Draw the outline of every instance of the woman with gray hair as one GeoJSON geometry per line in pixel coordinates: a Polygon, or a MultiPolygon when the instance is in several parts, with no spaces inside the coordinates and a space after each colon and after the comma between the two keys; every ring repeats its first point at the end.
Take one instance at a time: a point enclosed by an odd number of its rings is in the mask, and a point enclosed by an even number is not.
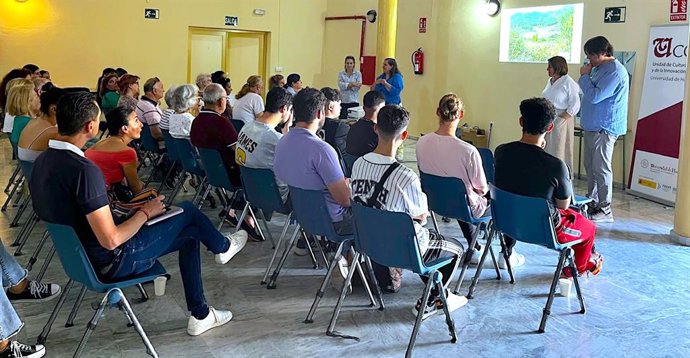
{"type": "Polygon", "coordinates": [[[176,88],[173,95],[173,108],[176,112],[170,116],[169,123],[169,132],[172,137],[183,139],[189,139],[192,122],[195,118],[191,111],[198,111],[200,103],[200,99],[198,95],[198,87],[191,84],[186,84],[176,88]]]}
{"type": "Polygon", "coordinates": [[[169,131],[169,121],[172,114],[174,114],[174,93],[178,86],[171,86],[165,94],[164,99],[166,104],[168,108],[162,111],[161,121],[160,121],[159,125],[159,129],[169,131]]]}
{"type": "Polygon", "coordinates": [[[206,73],[201,73],[197,75],[195,83],[198,88],[199,93],[203,92],[206,86],[207,86],[213,82],[210,74],[206,73]]]}

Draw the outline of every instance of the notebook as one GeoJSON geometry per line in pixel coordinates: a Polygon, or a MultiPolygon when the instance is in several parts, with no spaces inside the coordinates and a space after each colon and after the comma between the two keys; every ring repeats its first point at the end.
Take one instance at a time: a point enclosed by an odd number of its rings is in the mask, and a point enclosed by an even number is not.
{"type": "Polygon", "coordinates": [[[184,211],[181,207],[173,206],[168,206],[170,207],[166,207],[165,212],[162,214],[156,217],[149,220],[145,223],[145,225],[150,226],[158,223],[181,213],[184,211]]]}

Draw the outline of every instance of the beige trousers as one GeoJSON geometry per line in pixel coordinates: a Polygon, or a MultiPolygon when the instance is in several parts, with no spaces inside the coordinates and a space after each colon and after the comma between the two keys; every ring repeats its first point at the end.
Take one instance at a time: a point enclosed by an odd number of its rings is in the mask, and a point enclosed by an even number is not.
{"type": "Polygon", "coordinates": [[[560,159],[565,162],[569,169],[571,178],[572,178],[573,166],[573,155],[574,133],[574,117],[566,120],[559,116],[558,115],[554,121],[554,127],[552,131],[546,134],[545,138],[546,142],[545,151],[550,154],[560,159]]]}

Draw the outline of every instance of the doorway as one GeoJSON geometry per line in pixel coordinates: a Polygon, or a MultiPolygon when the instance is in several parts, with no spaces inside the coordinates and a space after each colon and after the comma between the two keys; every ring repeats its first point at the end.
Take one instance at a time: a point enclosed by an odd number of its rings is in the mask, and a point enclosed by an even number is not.
{"type": "Polygon", "coordinates": [[[268,32],[261,32],[190,27],[189,34],[187,77],[188,83],[193,83],[199,73],[211,73],[217,70],[224,70],[232,81],[233,93],[238,92],[249,76],[258,74],[267,82],[266,72],[268,32]]]}

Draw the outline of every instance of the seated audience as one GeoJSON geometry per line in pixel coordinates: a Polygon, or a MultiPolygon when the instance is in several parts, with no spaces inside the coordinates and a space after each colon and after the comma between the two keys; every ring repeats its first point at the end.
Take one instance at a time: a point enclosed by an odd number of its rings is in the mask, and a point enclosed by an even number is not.
{"type": "MultiPolygon", "coordinates": [[[[464,110],[462,101],[455,94],[451,93],[443,96],[439,102],[436,114],[439,119],[439,126],[436,131],[423,136],[418,140],[416,150],[417,161],[420,171],[429,174],[444,177],[454,177],[462,180],[465,186],[472,215],[477,218],[486,215],[490,215],[486,195],[489,189],[483,168],[481,156],[474,146],[454,136],[460,120],[464,117],[464,110]]],[[[469,245],[473,233],[476,228],[472,225],[458,220],[461,229],[469,245]]],[[[474,248],[481,249],[477,244],[474,248]]]]}
{"type": "Polygon", "coordinates": [[[160,131],[169,131],[169,120],[171,116],[175,113],[174,106],[174,96],[177,86],[171,86],[165,94],[164,99],[166,103],[167,108],[163,110],[161,116],[161,120],[159,124],[160,131]]]}
{"type": "Polygon", "coordinates": [[[326,118],[323,127],[325,134],[324,138],[333,148],[337,150],[339,155],[342,155],[346,150],[346,142],[350,126],[346,123],[339,119],[341,102],[340,93],[335,89],[327,87],[320,89],[327,99],[324,111],[326,118]]]}
{"type": "Polygon", "coordinates": [[[272,75],[269,79],[269,91],[276,87],[279,87],[284,88],[286,83],[285,80],[284,76],[280,74],[272,75]]]}
{"type": "Polygon", "coordinates": [[[289,75],[288,76],[285,85],[285,87],[291,95],[295,96],[302,88],[302,84],[301,77],[299,74],[293,73],[289,75]]]}
{"type": "Polygon", "coordinates": [[[44,345],[29,345],[21,343],[17,340],[17,336],[24,324],[11,303],[45,302],[54,299],[61,293],[60,285],[40,283],[29,279],[27,271],[17,263],[13,256],[6,251],[4,244],[0,240],[0,269],[2,273],[0,277],[0,286],[4,288],[0,293],[0,358],[17,358],[21,357],[36,358],[44,357],[46,351],[44,345]]]}
{"type": "MultiPolygon", "coordinates": [[[[519,122],[522,128],[522,138],[518,141],[500,145],[495,151],[495,185],[501,189],[519,195],[547,199],[552,205],[552,220],[557,232],[557,241],[564,243],[576,240],[584,240],[573,247],[578,274],[590,272],[596,276],[602,268],[603,256],[597,253],[592,253],[596,228],[594,224],[585,218],[578,212],[569,208],[573,194],[569,170],[563,161],[544,151],[546,133],[553,129],[553,121],[557,113],[551,102],[544,98],[533,98],[522,101],[520,105],[521,116],[519,122]]],[[[506,236],[506,250],[510,254],[516,241],[506,236]]],[[[573,276],[567,267],[563,272],[563,276],[573,276]]],[[[540,223],[525,223],[525,225],[537,225],[540,223]]]]}
{"type": "Polygon", "coordinates": [[[28,71],[23,69],[13,69],[6,74],[0,84],[0,109],[4,114],[3,121],[2,132],[8,134],[12,132],[14,121],[14,116],[10,115],[7,111],[6,105],[7,103],[7,97],[10,87],[10,82],[16,85],[19,81],[11,82],[16,79],[30,79],[32,74],[28,71]]]}
{"type": "MultiPolygon", "coordinates": [[[[117,78],[117,72],[116,74],[115,69],[109,67],[103,69],[102,72],[97,81],[96,92],[96,96],[97,102],[100,106],[102,102],[102,95],[104,86],[103,85],[103,78],[111,74],[115,75],[117,78]]],[[[115,83],[116,85],[116,80],[115,83]]]]}
{"type": "Polygon", "coordinates": [[[140,138],[142,125],[135,111],[127,107],[117,107],[106,115],[107,124],[110,135],[92,146],[85,152],[85,156],[100,168],[105,180],[106,190],[119,200],[126,202],[130,200],[145,188],[137,173],[138,161],[136,150],[128,144],[140,138]]]}
{"type": "MultiPolygon", "coordinates": [[[[50,80],[40,77],[38,77],[32,80],[32,81],[34,85],[34,90],[38,93],[39,97],[42,92],[45,85],[51,82],[50,80]]],[[[47,87],[48,89],[52,84],[47,87]]]]}
{"type": "Polygon", "coordinates": [[[136,115],[143,124],[147,125],[153,138],[158,142],[159,148],[164,148],[165,146],[163,140],[162,133],[159,124],[161,120],[162,114],[160,107],[159,102],[164,96],[165,92],[163,84],[156,76],[147,80],[144,85],[144,94],[138,102],[136,108],[136,115]]]}
{"type": "MultiPolygon", "coordinates": [[[[387,105],[380,110],[375,130],[379,138],[378,144],[373,152],[366,154],[355,162],[352,171],[351,181],[352,199],[365,203],[375,201],[381,210],[407,213],[412,217],[416,233],[416,237],[424,262],[429,263],[442,258],[453,258],[452,262],[439,270],[442,274],[444,287],[451,281],[458,259],[463,253],[463,244],[452,238],[447,238],[434,231],[424,228],[428,214],[427,198],[421,189],[420,179],[414,171],[396,162],[395,155],[398,147],[408,136],[409,113],[402,107],[397,105],[387,105]],[[375,186],[383,179],[383,192],[388,193],[371,199],[375,186]],[[392,170],[387,178],[382,178],[388,170],[392,170]]],[[[437,288],[433,288],[429,300],[425,304],[423,317],[428,317],[443,308],[437,288]]],[[[453,311],[467,303],[467,298],[455,295],[446,290],[449,311],[453,311]]],[[[422,298],[420,298],[412,311],[416,315],[422,305],[422,298]]],[[[424,283],[428,280],[428,276],[420,276],[424,283]]]]}
{"type": "Polygon", "coordinates": [[[45,70],[41,70],[39,71],[40,75],[40,78],[44,78],[50,81],[52,81],[51,76],[49,71],[45,70]]]}
{"type": "Polygon", "coordinates": [[[236,120],[240,120],[246,124],[251,122],[260,117],[264,110],[264,102],[260,95],[263,90],[263,81],[261,77],[262,76],[254,75],[248,78],[246,83],[242,87],[240,91],[236,96],[237,101],[233,107],[232,114],[232,119],[236,120]]]}
{"type": "Polygon", "coordinates": [[[207,86],[212,83],[212,79],[210,74],[206,73],[201,73],[197,75],[195,83],[199,91],[200,96],[201,94],[206,87],[207,86]]]}
{"type": "Polygon", "coordinates": [[[20,137],[18,144],[18,159],[25,161],[34,162],[37,157],[48,148],[48,141],[57,137],[56,108],[58,100],[67,92],[56,87],[54,87],[40,95],[40,116],[32,120],[27,124],[20,137]]]}
{"type": "Polygon", "coordinates": [[[175,252],[179,253],[180,274],[184,288],[187,308],[191,313],[186,332],[194,337],[212,328],[223,325],[232,319],[232,312],[213,309],[207,304],[204,295],[201,274],[201,244],[216,255],[214,260],[221,265],[227,263],[246,244],[246,233],[242,231],[226,237],[216,230],[214,224],[191,203],[185,202],[180,205],[184,212],[166,219],[164,223],[150,226],[143,226],[147,221],[165,212],[162,195],[151,200],[124,222],[115,223],[109,205],[102,173],[91,161],[85,158],[80,148],[97,134],[100,111],[91,93],[68,93],[57,104],[58,138],[49,142],[50,148],[37,159],[29,186],[32,193],[33,206],[37,215],[46,222],[72,226],[76,232],[95,270],[106,280],[122,279],[148,271],[160,257],[175,252]]]}
{"type": "Polygon", "coordinates": [[[379,111],[385,104],[385,98],[383,94],[377,91],[372,90],[365,94],[363,100],[364,117],[360,119],[351,126],[346,139],[346,152],[351,155],[358,157],[373,151],[378,144],[378,137],[374,131],[374,127],[377,121],[377,115],[379,111]]]}
{"type": "Polygon", "coordinates": [[[36,78],[40,77],[40,69],[37,65],[33,64],[27,64],[22,67],[25,70],[29,71],[31,74],[31,78],[32,80],[36,78]]]}
{"type": "Polygon", "coordinates": [[[118,78],[120,78],[128,73],[126,69],[119,67],[115,70],[115,71],[118,76],[118,78]]]}
{"type": "Polygon", "coordinates": [[[16,148],[22,132],[31,119],[35,114],[39,112],[40,103],[40,99],[34,89],[34,86],[31,80],[21,79],[16,79],[8,85],[9,90],[6,106],[7,113],[14,116],[14,122],[10,136],[10,141],[13,147],[16,148]]]}
{"type": "Polygon", "coordinates": [[[192,123],[195,117],[191,112],[198,110],[200,103],[200,99],[198,96],[198,88],[194,85],[188,84],[186,85],[182,85],[176,88],[173,97],[173,108],[176,112],[170,116],[169,123],[169,132],[172,137],[176,138],[189,139],[192,123]]]}
{"type": "Polygon", "coordinates": [[[213,83],[219,84],[226,92],[227,102],[225,111],[221,115],[228,120],[232,120],[232,108],[235,104],[236,100],[235,96],[232,93],[232,89],[231,80],[224,71],[216,71],[211,75],[213,83]]]}
{"type": "Polygon", "coordinates": [[[120,96],[117,103],[117,106],[126,106],[130,107],[135,111],[140,93],[139,86],[139,77],[135,75],[126,74],[119,78],[118,84],[119,94],[120,96]]]}
{"type": "Polygon", "coordinates": [[[102,111],[106,114],[116,107],[119,100],[120,96],[118,92],[118,77],[115,72],[103,75],[99,90],[100,100],[100,104],[102,111]]]}
{"type": "MultiPolygon", "coordinates": [[[[279,141],[292,125],[292,97],[283,87],[275,87],[268,92],[266,99],[266,106],[262,116],[244,126],[239,133],[235,159],[239,165],[251,168],[268,169],[273,170],[276,147],[279,141]],[[283,124],[281,133],[275,130],[279,124],[283,124]]],[[[279,180],[277,182],[282,197],[286,200],[288,191],[287,185],[279,180]]]]}

